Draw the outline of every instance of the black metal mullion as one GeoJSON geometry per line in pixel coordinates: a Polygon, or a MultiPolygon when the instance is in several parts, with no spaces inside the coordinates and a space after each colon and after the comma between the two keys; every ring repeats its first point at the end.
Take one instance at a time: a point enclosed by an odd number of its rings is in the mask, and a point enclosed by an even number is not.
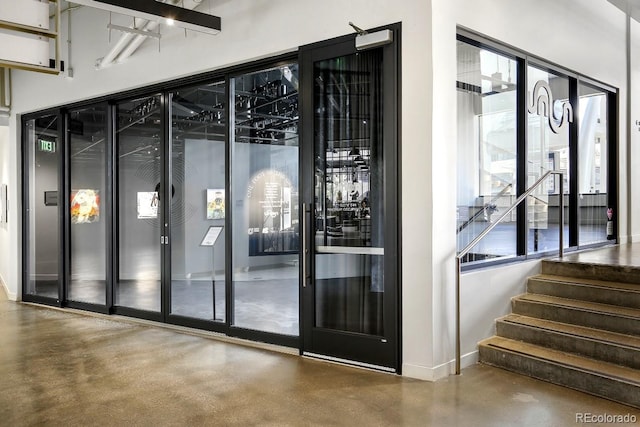
{"type": "Polygon", "coordinates": [[[114,158],[115,146],[115,135],[114,126],[116,121],[114,120],[115,106],[105,103],[106,114],[105,115],[106,138],[105,145],[106,160],[105,182],[105,197],[104,199],[106,215],[106,236],[105,240],[106,246],[106,268],[105,301],[106,311],[110,313],[114,304],[114,239],[109,237],[115,235],[114,216],[114,190],[115,162],[114,158]]]}
{"type": "Polygon", "coordinates": [[[229,75],[225,79],[225,87],[227,103],[227,113],[225,119],[225,160],[226,164],[225,173],[225,189],[226,193],[225,212],[225,316],[225,323],[228,330],[233,323],[234,315],[234,297],[233,274],[233,236],[232,219],[234,206],[230,201],[234,200],[234,195],[232,185],[233,161],[233,151],[231,146],[234,142],[235,136],[235,128],[234,124],[235,116],[234,89],[232,85],[234,81],[229,75]]]}
{"type": "Polygon", "coordinates": [[[160,151],[161,155],[160,188],[159,192],[163,201],[160,216],[160,225],[158,238],[161,242],[161,309],[163,321],[166,323],[171,310],[171,249],[172,239],[170,239],[172,221],[171,223],[172,183],[172,152],[171,129],[172,123],[170,115],[171,113],[171,95],[167,92],[160,94],[161,106],[161,120],[159,132],[161,147],[160,151]],[[164,235],[164,239],[160,238],[164,235]]]}
{"type": "Polygon", "coordinates": [[[57,113],[58,119],[58,145],[59,149],[57,161],[58,161],[58,232],[59,240],[58,245],[59,249],[58,256],[58,293],[57,306],[63,306],[67,299],[66,293],[68,284],[70,279],[70,258],[69,199],[69,190],[70,172],[69,163],[66,158],[68,150],[69,139],[68,124],[68,113],[61,110],[57,113]]]}
{"type": "Polygon", "coordinates": [[[110,115],[112,122],[110,129],[112,133],[112,149],[111,156],[113,176],[112,177],[112,187],[110,192],[111,206],[110,212],[112,216],[112,233],[111,237],[112,247],[111,255],[112,259],[112,277],[111,292],[112,303],[110,309],[111,314],[115,312],[118,300],[120,274],[119,251],[120,247],[119,230],[119,201],[118,197],[119,181],[119,159],[118,152],[119,138],[117,130],[118,122],[118,113],[119,103],[112,106],[110,115]]]}
{"type": "MultiPolygon", "coordinates": [[[[518,197],[527,190],[527,160],[528,156],[527,149],[527,120],[528,116],[527,107],[527,96],[528,62],[526,58],[519,57],[516,59],[517,65],[517,72],[516,129],[516,192],[518,197]]],[[[528,233],[527,208],[526,203],[521,203],[516,209],[517,214],[516,225],[516,248],[518,257],[527,255],[528,239],[528,233]]]]}
{"type": "MultiPolygon", "coordinates": [[[[578,169],[579,159],[579,136],[578,132],[579,126],[579,84],[580,80],[575,78],[569,77],[569,101],[573,108],[573,122],[569,124],[569,201],[568,205],[569,211],[568,220],[569,218],[569,247],[579,247],[579,224],[580,218],[579,195],[579,173],[578,169]]],[[[563,227],[564,223],[559,225],[563,227]]],[[[559,196],[564,198],[564,195],[559,196]]]]}
{"type": "Polygon", "coordinates": [[[20,149],[22,172],[20,175],[20,189],[22,197],[22,228],[21,232],[22,236],[22,257],[21,261],[22,291],[22,300],[24,301],[27,294],[28,280],[29,258],[28,258],[30,242],[29,233],[30,232],[28,224],[30,224],[29,215],[31,211],[29,191],[28,190],[31,169],[28,167],[29,151],[29,146],[33,149],[33,144],[27,144],[28,136],[26,129],[28,120],[23,118],[21,125],[22,132],[21,137],[21,145],[20,149]]]}
{"type": "MultiPolygon", "coordinates": [[[[311,328],[313,316],[307,307],[312,307],[307,286],[312,286],[312,283],[307,284],[306,272],[304,267],[305,263],[314,264],[311,262],[313,247],[308,255],[304,244],[305,236],[308,245],[310,235],[308,229],[315,226],[307,222],[314,215],[307,215],[305,206],[313,212],[315,173],[315,167],[312,168],[313,176],[309,168],[305,168],[304,165],[315,165],[314,157],[315,143],[313,136],[314,110],[313,112],[314,97],[313,80],[313,65],[308,51],[301,50],[298,57],[300,85],[298,94],[299,106],[299,125],[298,129],[299,141],[299,163],[298,167],[299,173],[299,219],[300,223],[299,240],[300,253],[299,274],[300,279],[299,292],[299,353],[303,355],[304,349],[311,347],[311,328]]],[[[323,190],[325,184],[321,183],[323,190]]]]}
{"type": "Polygon", "coordinates": [[[383,79],[382,92],[382,107],[383,145],[383,172],[384,191],[383,195],[384,223],[384,271],[391,273],[385,278],[384,317],[384,334],[393,348],[393,368],[400,374],[402,365],[400,361],[402,336],[400,327],[401,323],[400,291],[401,283],[399,276],[401,249],[399,244],[401,225],[401,213],[400,184],[399,148],[401,142],[398,135],[398,128],[399,118],[397,113],[400,100],[398,95],[399,87],[400,48],[398,42],[401,32],[399,27],[394,27],[395,43],[383,48],[383,67],[381,79],[383,79]],[[393,283],[388,287],[390,279],[393,283]],[[389,141],[394,143],[383,143],[389,141]]]}
{"type": "MultiPolygon", "coordinates": [[[[619,181],[618,168],[619,130],[619,123],[618,119],[619,109],[619,100],[618,93],[611,92],[607,92],[607,159],[608,165],[607,178],[607,192],[608,206],[613,209],[613,239],[618,243],[619,235],[619,210],[618,197],[619,181]]],[[[631,127],[631,122],[626,125],[631,127]]]]}

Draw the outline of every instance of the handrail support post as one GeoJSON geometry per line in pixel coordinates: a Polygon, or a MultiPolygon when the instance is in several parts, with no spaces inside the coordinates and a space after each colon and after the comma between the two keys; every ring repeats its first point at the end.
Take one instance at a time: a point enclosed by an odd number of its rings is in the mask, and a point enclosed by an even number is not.
{"type": "Polygon", "coordinates": [[[518,206],[543,182],[551,175],[559,175],[559,256],[562,259],[564,252],[564,172],[552,170],[548,171],[539,178],[531,187],[518,197],[516,201],[504,212],[500,215],[498,219],[485,229],[456,255],[456,261],[455,299],[456,305],[456,327],[455,372],[458,376],[461,371],[461,309],[460,305],[461,283],[461,259],[468,254],[471,249],[491,231],[509,214],[518,206]]]}

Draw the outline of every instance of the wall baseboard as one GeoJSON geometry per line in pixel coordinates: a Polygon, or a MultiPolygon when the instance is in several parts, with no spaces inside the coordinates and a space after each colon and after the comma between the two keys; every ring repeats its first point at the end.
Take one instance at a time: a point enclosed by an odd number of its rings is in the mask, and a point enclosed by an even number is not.
{"type": "MultiPolygon", "coordinates": [[[[434,367],[429,367],[414,365],[406,363],[402,365],[402,375],[411,378],[428,381],[436,381],[451,375],[455,375],[455,360],[453,360],[434,367]]],[[[466,354],[461,357],[461,369],[471,366],[477,363],[479,359],[479,350],[474,351],[466,354]]]]}
{"type": "Polygon", "coordinates": [[[0,285],[4,290],[5,294],[6,294],[8,299],[12,301],[17,301],[17,294],[15,293],[10,292],[1,274],[0,275],[0,285]]]}

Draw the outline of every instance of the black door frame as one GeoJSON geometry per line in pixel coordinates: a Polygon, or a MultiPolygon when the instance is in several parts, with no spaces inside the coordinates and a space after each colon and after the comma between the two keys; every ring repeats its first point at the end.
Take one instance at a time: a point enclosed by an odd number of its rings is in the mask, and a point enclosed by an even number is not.
{"type": "Polygon", "coordinates": [[[318,61],[357,53],[355,46],[355,34],[300,47],[301,91],[301,123],[302,133],[300,171],[302,194],[300,210],[304,215],[304,234],[308,247],[303,249],[300,274],[302,281],[300,288],[301,353],[368,366],[372,366],[401,373],[401,310],[399,302],[401,297],[401,224],[400,207],[401,203],[400,158],[400,67],[401,63],[400,50],[401,23],[368,30],[372,32],[387,29],[392,30],[394,39],[392,43],[383,47],[383,92],[385,97],[383,102],[384,194],[384,272],[385,290],[383,306],[385,336],[381,337],[315,328],[315,301],[313,279],[315,275],[314,257],[315,235],[312,218],[314,198],[315,145],[314,136],[314,85],[313,64],[318,61]]]}

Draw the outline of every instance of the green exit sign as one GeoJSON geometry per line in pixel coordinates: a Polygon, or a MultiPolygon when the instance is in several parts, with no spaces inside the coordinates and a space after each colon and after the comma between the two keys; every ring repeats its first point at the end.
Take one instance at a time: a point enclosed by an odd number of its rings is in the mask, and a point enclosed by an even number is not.
{"type": "Polygon", "coordinates": [[[38,139],[38,146],[39,150],[44,152],[55,153],[56,151],[56,142],[54,141],[46,140],[42,139],[38,139]]]}

